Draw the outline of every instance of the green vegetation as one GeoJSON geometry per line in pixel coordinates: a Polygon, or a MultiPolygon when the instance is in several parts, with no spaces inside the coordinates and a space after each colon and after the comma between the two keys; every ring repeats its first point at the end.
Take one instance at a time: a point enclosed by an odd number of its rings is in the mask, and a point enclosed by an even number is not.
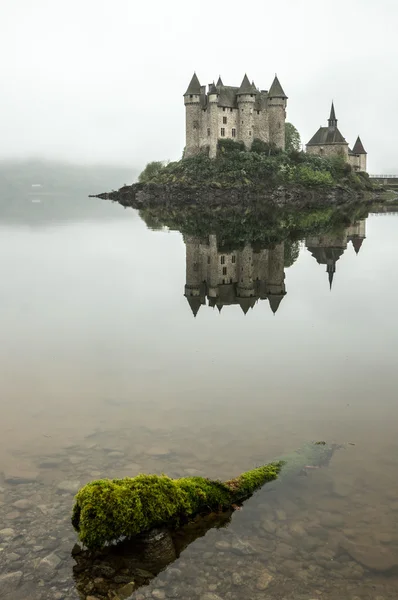
{"type": "MultiPolygon", "coordinates": [[[[356,190],[373,189],[366,173],[354,173],[350,165],[341,157],[326,158],[305,153],[294,149],[284,152],[260,140],[254,139],[251,151],[244,151],[242,143],[231,140],[220,140],[218,144],[218,154],[214,160],[203,154],[164,165],[160,163],[149,163],[139,177],[140,184],[181,185],[195,188],[207,186],[218,188],[231,188],[248,187],[259,190],[268,190],[280,186],[290,187],[297,186],[308,188],[331,188],[339,185],[356,190]]],[[[297,139],[293,136],[290,146],[296,145],[297,139]]]]}
{"type": "Polygon", "coordinates": [[[266,482],[276,479],[282,467],[282,461],[251,470],[228,482],[214,481],[200,477],[189,477],[178,479],[172,479],[164,475],[139,475],[135,477],[116,480],[98,480],[84,486],[77,495],[72,517],[72,524],[79,533],[79,538],[84,545],[91,549],[101,548],[107,543],[117,540],[122,537],[130,537],[160,525],[176,526],[202,512],[208,512],[230,508],[231,504],[248,497],[266,482]]]}
{"type": "Polygon", "coordinates": [[[137,178],[140,183],[147,183],[151,181],[158,176],[159,173],[161,172],[165,165],[165,163],[161,161],[153,161],[148,163],[144,169],[137,178]]]}
{"type": "Polygon", "coordinates": [[[206,239],[211,234],[216,234],[222,248],[226,251],[242,248],[248,241],[255,248],[263,248],[284,241],[286,250],[285,258],[286,266],[292,265],[298,253],[298,248],[288,246],[310,235],[338,231],[354,222],[367,216],[369,210],[362,203],[313,209],[302,209],[269,207],[265,205],[245,207],[229,207],[214,205],[202,205],[188,204],[183,206],[167,204],[162,206],[146,207],[139,210],[140,215],[150,228],[157,229],[164,227],[179,231],[184,234],[206,239]]]}
{"type": "Polygon", "coordinates": [[[330,446],[322,442],[308,443],[299,450],[279,460],[248,471],[234,479],[224,482],[212,480],[201,477],[186,477],[179,479],[172,479],[164,475],[141,475],[131,478],[94,481],[84,486],[77,494],[72,516],[72,523],[79,535],[80,541],[90,549],[100,549],[105,545],[119,540],[125,537],[131,537],[159,526],[176,527],[192,519],[195,515],[230,509],[232,505],[243,501],[268,482],[299,473],[308,466],[327,466],[337,446],[330,446]]]}
{"type": "Polygon", "coordinates": [[[285,126],[285,149],[287,152],[294,151],[300,151],[301,147],[301,139],[300,135],[298,131],[294,125],[286,121],[285,126]]]}

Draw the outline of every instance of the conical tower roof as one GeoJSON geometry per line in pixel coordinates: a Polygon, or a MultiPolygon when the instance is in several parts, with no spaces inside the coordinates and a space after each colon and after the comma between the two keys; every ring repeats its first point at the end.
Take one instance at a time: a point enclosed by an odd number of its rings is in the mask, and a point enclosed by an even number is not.
{"type": "Polygon", "coordinates": [[[337,119],[335,113],[334,104],[333,100],[332,102],[330,116],[328,120],[328,126],[331,127],[337,127],[337,119]]]}
{"type": "Polygon", "coordinates": [[[336,266],[335,262],[331,264],[326,265],[328,266],[327,267],[326,271],[328,274],[329,283],[330,287],[330,291],[332,289],[332,285],[334,276],[334,274],[336,271],[336,266]]]}
{"type": "Polygon", "coordinates": [[[268,93],[268,97],[278,97],[286,99],[287,97],[281,85],[277,76],[276,74],[275,77],[270,89],[268,93]]]}
{"type": "Polygon", "coordinates": [[[200,308],[202,303],[201,300],[199,296],[187,296],[187,300],[191,308],[191,309],[194,316],[195,318],[200,308]]]}
{"type": "Polygon", "coordinates": [[[222,81],[221,76],[219,76],[216,86],[219,87],[223,86],[224,85],[222,81]]]}
{"type": "Polygon", "coordinates": [[[256,88],[250,82],[246,74],[245,74],[240,87],[237,92],[237,95],[248,94],[256,94],[257,92],[256,88]]]}
{"type": "Polygon", "coordinates": [[[201,86],[197,76],[196,73],[194,73],[189,85],[184,95],[200,95],[201,91],[201,86]]]}
{"type": "Polygon", "coordinates": [[[359,136],[358,137],[352,150],[353,153],[356,154],[367,154],[367,152],[366,152],[359,136]]]}
{"type": "Polygon", "coordinates": [[[356,253],[357,255],[362,245],[364,238],[357,236],[356,236],[352,238],[352,244],[356,253]]]}
{"type": "Polygon", "coordinates": [[[270,307],[274,314],[276,313],[282,300],[283,299],[285,294],[270,294],[268,297],[270,307]]]}
{"type": "Polygon", "coordinates": [[[218,94],[218,91],[214,82],[213,80],[213,82],[209,88],[209,95],[212,94],[218,94]]]}
{"type": "Polygon", "coordinates": [[[251,307],[252,302],[252,298],[248,297],[249,298],[238,298],[238,302],[244,313],[246,315],[248,311],[252,306],[251,307]]]}

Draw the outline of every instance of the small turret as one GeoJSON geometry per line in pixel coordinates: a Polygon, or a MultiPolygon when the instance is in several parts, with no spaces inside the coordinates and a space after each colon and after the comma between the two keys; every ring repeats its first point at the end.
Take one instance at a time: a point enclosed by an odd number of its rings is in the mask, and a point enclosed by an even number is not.
{"type": "Polygon", "coordinates": [[[367,153],[365,150],[361,140],[359,136],[358,136],[352,151],[353,154],[357,156],[358,164],[359,171],[363,171],[366,172],[367,168],[367,153]]]}
{"type": "Polygon", "coordinates": [[[285,129],[286,113],[287,97],[278,79],[277,75],[276,75],[268,93],[269,126],[269,141],[274,144],[278,148],[284,150],[285,146],[285,129]]]}
{"type": "Polygon", "coordinates": [[[359,136],[358,136],[352,151],[355,154],[367,154],[367,152],[365,150],[361,140],[359,136]]]}
{"type": "Polygon", "coordinates": [[[218,90],[213,80],[213,83],[209,84],[209,88],[208,93],[209,102],[218,102],[219,91],[218,90]]]}

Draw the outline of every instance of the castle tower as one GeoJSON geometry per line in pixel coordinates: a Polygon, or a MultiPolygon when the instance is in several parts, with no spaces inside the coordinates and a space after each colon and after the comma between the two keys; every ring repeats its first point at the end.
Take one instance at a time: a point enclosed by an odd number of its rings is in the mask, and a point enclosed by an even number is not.
{"type": "Polygon", "coordinates": [[[284,242],[276,245],[275,248],[269,250],[268,257],[268,277],[267,288],[269,304],[274,314],[276,313],[283,298],[286,294],[284,265],[284,242]]]}
{"type": "Polygon", "coordinates": [[[240,87],[236,93],[239,116],[238,117],[238,139],[244,142],[246,149],[250,149],[253,141],[254,121],[254,106],[256,99],[257,90],[253,84],[251,84],[246,74],[245,75],[240,87]]]}
{"type": "Polygon", "coordinates": [[[275,144],[276,147],[285,150],[285,129],[286,113],[287,97],[276,75],[268,93],[269,130],[269,142],[275,144]]]}
{"type": "Polygon", "coordinates": [[[186,144],[183,156],[187,158],[193,156],[199,152],[200,128],[201,106],[200,100],[202,91],[200,83],[195,72],[184,95],[184,102],[186,110],[186,144]]]}
{"type": "Polygon", "coordinates": [[[366,172],[367,168],[367,153],[365,150],[361,140],[359,136],[358,136],[354,146],[352,150],[352,154],[355,155],[355,156],[357,160],[358,170],[366,172]]]}
{"type": "Polygon", "coordinates": [[[208,138],[209,150],[209,158],[215,158],[217,153],[218,134],[219,126],[219,121],[218,123],[219,115],[218,104],[219,94],[217,88],[214,83],[209,86],[208,97],[208,120],[207,124],[210,135],[208,138]]]}

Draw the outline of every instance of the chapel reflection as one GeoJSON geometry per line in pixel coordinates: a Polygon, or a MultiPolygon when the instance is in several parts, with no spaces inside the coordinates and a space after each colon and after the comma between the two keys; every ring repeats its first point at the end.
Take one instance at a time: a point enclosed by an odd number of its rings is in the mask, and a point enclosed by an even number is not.
{"type": "MultiPolygon", "coordinates": [[[[266,248],[260,248],[248,241],[237,248],[225,247],[215,233],[205,237],[184,236],[186,247],[186,283],[184,293],[195,318],[201,306],[217,307],[220,312],[227,305],[239,305],[245,314],[260,301],[267,301],[271,310],[275,314],[287,292],[285,284],[285,268],[291,265],[297,257],[298,253],[290,261],[295,243],[288,240],[271,245],[266,248]]],[[[366,236],[366,220],[362,219],[347,227],[341,227],[334,231],[311,236],[305,239],[305,246],[320,265],[325,265],[331,289],[336,269],[336,264],[347,249],[350,241],[357,255],[366,236]]]]}
{"type": "Polygon", "coordinates": [[[366,220],[364,219],[336,233],[329,233],[321,234],[316,236],[308,237],[305,242],[306,247],[319,264],[326,265],[326,271],[328,274],[329,284],[331,290],[336,267],[336,263],[345,252],[349,242],[351,242],[357,255],[366,236],[366,220]]]}

